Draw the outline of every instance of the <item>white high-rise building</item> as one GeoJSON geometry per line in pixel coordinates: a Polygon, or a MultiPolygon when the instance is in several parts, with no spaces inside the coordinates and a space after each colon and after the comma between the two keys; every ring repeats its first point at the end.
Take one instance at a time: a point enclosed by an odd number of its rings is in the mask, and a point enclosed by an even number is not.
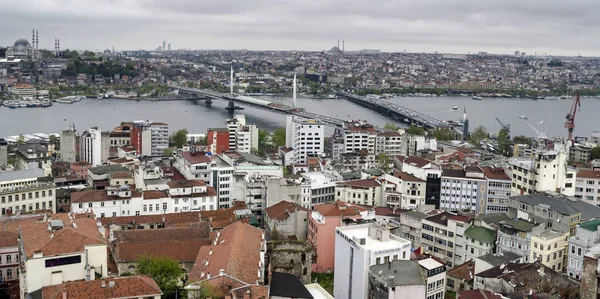
{"type": "Polygon", "coordinates": [[[342,136],[344,143],[344,153],[352,153],[363,150],[367,150],[371,154],[375,154],[375,145],[376,141],[377,133],[374,127],[365,121],[357,120],[359,121],[353,121],[345,122],[342,131],[342,136]]]}
{"type": "Polygon", "coordinates": [[[370,224],[347,226],[336,228],[335,245],[335,264],[334,287],[334,298],[340,298],[359,299],[368,298],[368,284],[369,270],[371,266],[385,264],[395,260],[410,260],[410,252],[411,242],[405,239],[390,234],[385,224],[374,223],[376,224],[370,224]]]}
{"type": "Polygon", "coordinates": [[[240,152],[250,153],[252,149],[258,149],[258,128],[254,125],[247,125],[246,122],[245,115],[236,115],[231,119],[226,120],[225,123],[229,132],[229,150],[236,150],[240,152]]]}
{"type": "Polygon", "coordinates": [[[109,132],[103,132],[97,127],[93,127],[83,133],[80,137],[80,160],[90,163],[93,167],[102,165],[108,161],[110,143],[109,140],[109,132]]]}
{"type": "Polygon", "coordinates": [[[293,142],[292,147],[294,150],[294,164],[307,164],[309,156],[315,156],[324,152],[324,134],[325,124],[317,120],[310,120],[294,118],[292,124],[292,132],[293,142]]]}

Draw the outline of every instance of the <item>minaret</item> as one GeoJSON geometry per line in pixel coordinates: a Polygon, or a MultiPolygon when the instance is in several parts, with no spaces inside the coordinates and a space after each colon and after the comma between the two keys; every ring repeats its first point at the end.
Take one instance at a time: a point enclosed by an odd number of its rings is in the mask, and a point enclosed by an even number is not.
{"type": "MultiPolygon", "coordinates": [[[[286,147],[292,147],[294,146],[293,142],[294,134],[293,130],[294,126],[293,115],[291,114],[286,114],[286,147]]],[[[296,98],[297,94],[296,73],[294,73],[293,90],[293,108],[297,108],[297,103],[296,98]]]]}
{"type": "Polygon", "coordinates": [[[31,52],[31,59],[34,60],[35,58],[35,51],[34,53],[35,47],[35,29],[32,29],[32,41],[30,46],[31,52]]]}
{"type": "Polygon", "coordinates": [[[297,88],[296,77],[296,73],[294,73],[293,86],[293,107],[296,108],[297,106],[297,99],[296,101],[297,95],[297,88]]]}
{"type": "Polygon", "coordinates": [[[232,62],[230,73],[230,95],[234,96],[233,95],[234,93],[233,86],[233,64],[232,62]]]}
{"type": "Polygon", "coordinates": [[[345,42],[346,41],[342,40],[342,52],[346,51],[345,50],[345,45],[344,47],[345,42]]]}
{"type": "Polygon", "coordinates": [[[464,107],[463,118],[463,140],[468,140],[469,134],[469,122],[467,117],[466,106],[464,107]]]}

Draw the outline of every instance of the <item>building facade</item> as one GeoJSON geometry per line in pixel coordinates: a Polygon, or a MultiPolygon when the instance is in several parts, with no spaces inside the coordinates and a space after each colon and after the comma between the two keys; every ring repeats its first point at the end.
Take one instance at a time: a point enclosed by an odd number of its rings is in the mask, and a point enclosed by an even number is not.
{"type": "Polygon", "coordinates": [[[102,132],[98,127],[94,127],[84,132],[80,137],[80,160],[85,161],[89,163],[93,166],[99,166],[104,164],[108,161],[110,144],[108,132],[102,132]]]}
{"type": "Polygon", "coordinates": [[[325,125],[321,122],[317,120],[312,120],[298,119],[294,118],[292,122],[292,147],[294,150],[294,164],[306,165],[308,162],[308,157],[313,157],[325,152],[324,143],[325,125]]]}
{"type": "Polygon", "coordinates": [[[451,211],[467,211],[481,213],[485,213],[485,203],[487,200],[487,183],[483,171],[477,166],[469,166],[464,170],[455,170],[445,169],[442,174],[441,181],[440,209],[451,211]]]}
{"type": "Polygon", "coordinates": [[[0,172],[0,207],[1,215],[9,215],[39,211],[49,211],[56,212],[56,187],[52,179],[45,177],[44,172],[40,169],[27,169],[25,170],[19,170],[8,172],[0,172]]]}
{"type": "Polygon", "coordinates": [[[600,206],[600,171],[586,170],[580,170],[577,174],[575,189],[575,197],[583,201],[596,206],[600,206]]]}

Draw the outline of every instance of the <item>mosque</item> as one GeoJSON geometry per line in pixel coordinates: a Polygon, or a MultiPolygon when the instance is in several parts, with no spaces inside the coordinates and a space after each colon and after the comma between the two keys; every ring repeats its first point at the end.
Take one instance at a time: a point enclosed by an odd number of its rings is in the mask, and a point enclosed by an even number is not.
{"type": "Polygon", "coordinates": [[[8,46],[6,53],[6,58],[13,57],[11,58],[17,59],[28,60],[28,59],[32,60],[39,59],[38,45],[39,41],[39,37],[37,31],[34,30],[32,36],[32,41],[31,43],[24,38],[20,38],[15,41],[12,47],[8,46]]]}

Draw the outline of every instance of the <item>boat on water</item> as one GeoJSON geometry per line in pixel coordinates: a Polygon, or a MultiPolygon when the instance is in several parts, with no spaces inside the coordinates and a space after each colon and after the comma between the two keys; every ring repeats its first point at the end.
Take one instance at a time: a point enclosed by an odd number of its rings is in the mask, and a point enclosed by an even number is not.
{"type": "Polygon", "coordinates": [[[457,111],[459,107],[458,106],[454,106],[452,109],[456,111],[456,109],[457,111]]]}
{"type": "Polygon", "coordinates": [[[52,106],[52,102],[50,100],[46,99],[44,99],[41,103],[41,107],[48,107],[52,106]]]}
{"type": "Polygon", "coordinates": [[[72,99],[64,98],[59,98],[61,99],[57,99],[56,102],[59,103],[72,104],[74,101],[72,99]]]}
{"type": "Polygon", "coordinates": [[[478,101],[482,100],[482,97],[477,96],[473,96],[472,99],[473,100],[480,100],[478,101]]]}
{"type": "Polygon", "coordinates": [[[24,108],[27,107],[27,103],[23,101],[21,101],[18,103],[20,108],[24,108]]]}
{"type": "Polygon", "coordinates": [[[526,115],[520,115],[519,118],[522,119],[527,120],[528,118],[528,116],[526,115]]]}

